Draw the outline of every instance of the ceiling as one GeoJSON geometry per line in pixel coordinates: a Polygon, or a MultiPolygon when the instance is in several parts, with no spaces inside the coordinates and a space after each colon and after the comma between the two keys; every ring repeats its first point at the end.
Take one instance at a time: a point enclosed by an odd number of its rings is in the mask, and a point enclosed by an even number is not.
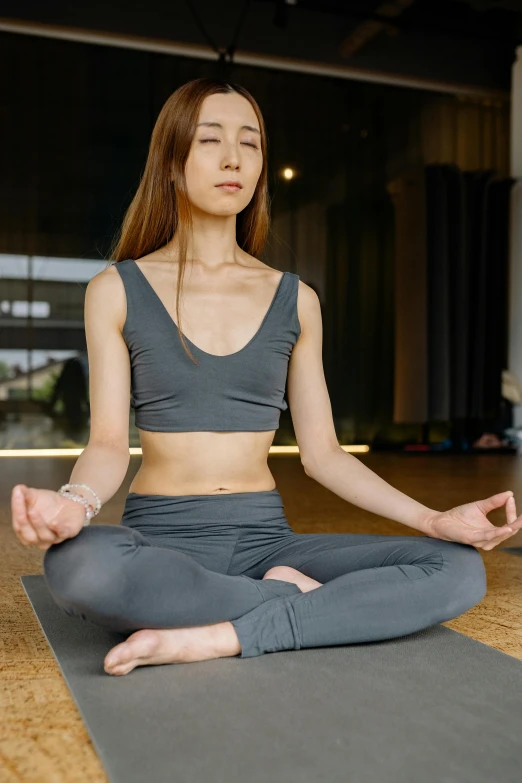
{"type": "Polygon", "coordinates": [[[388,31],[404,32],[468,38],[498,39],[507,42],[522,43],[522,0],[393,0],[389,2],[372,0],[255,0],[273,7],[282,24],[286,14],[286,24],[290,22],[292,13],[307,11],[322,14],[335,15],[354,28],[374,24],[376,32],[388,31]]]}
{"type": "Polygon", "coordinates": [[[517,46],[522,45],[522,0],[339,0],[74,0],[45,0],[3,0],[0,15],[0,36],[18,24],[18,33],[40,34],[68,37],[62,32],[68,28],[89,33],[114,35],[136,40],[155,41],[160,40],[206,48],[217,53],[226,49],[255,56],[328,66],[367,73],[385,74],[404,79],[408,77],[450,85],[472,86],[509,93],[512,67],[517,46]],[[43,33],[34,28],[39,24],[46,29],[43,33]]]}

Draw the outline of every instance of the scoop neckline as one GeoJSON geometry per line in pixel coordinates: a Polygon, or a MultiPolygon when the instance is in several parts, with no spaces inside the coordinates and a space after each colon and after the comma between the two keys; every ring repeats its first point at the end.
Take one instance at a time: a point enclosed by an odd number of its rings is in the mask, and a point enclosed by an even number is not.
{"type": "MultiPolygon", "coordinates": [[[[229,354],[221,355],[210,353],[201,348],[194,343],[182,332],[181,333],[189,345],[197,351],[213,359],[225,359],[233,357],[245,351],[256,339],[260,335],[279,296],[283,281],[288,272],[283,270],[278,284],[269,306],[256,332],[244,346],[238,350],[229,354]]],[[[126,259],[131,262],[136,269],[162,310],[169,320],[172,326],[178,331],[178,326],[166,308],[164,304],[145,274],[141,269],[138,263],[133,259],[126,259]]]]}

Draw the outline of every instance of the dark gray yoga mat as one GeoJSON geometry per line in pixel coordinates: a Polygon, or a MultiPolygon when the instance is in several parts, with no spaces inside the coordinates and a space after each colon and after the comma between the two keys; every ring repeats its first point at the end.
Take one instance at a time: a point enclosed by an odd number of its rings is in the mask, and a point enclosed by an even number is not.
{"type": "Polygon", "coordinates": [[[522,662],[439,624],[411,635],[386,641],[272,653],[249,659],[234,657],[193,663],[140,667],[121,677],[105,674],[102,662],[108,650],[126,637],[61,612],[49,593],[43,575],[27,575],[20,579],[54,654],[111,783],[359,783],[521,783],[522,662]]]}

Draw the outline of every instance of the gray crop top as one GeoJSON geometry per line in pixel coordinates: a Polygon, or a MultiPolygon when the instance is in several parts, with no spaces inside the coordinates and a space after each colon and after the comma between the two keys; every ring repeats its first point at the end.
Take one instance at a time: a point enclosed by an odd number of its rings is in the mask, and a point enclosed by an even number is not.
{"type": "Polygon", "coordinates": [[[281,411],[289,408],[284,396],[290,355],[301,331],[297,312],[298,274],[287,271],[283,273],[272,301],[257,332],[243,348],[231,354],[221,356],[208,353],[196,346],[185,336],[188,345],[199,363],[198,367],[186,353],[179,337],[177,326],[139,266],[131,259],[114,263],[123,281],[127,303],[127,313],[122,332],[131,359],[131,405],[134,409],[136,427],[143,430],[170,432],[195,431],[262,431],[277,430],[281,411]]]}

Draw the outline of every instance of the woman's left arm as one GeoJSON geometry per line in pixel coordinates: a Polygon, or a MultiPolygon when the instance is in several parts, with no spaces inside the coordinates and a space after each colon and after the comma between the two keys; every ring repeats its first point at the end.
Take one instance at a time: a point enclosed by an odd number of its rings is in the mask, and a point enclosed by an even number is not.
{"type": "Polygon", "coordinates": [[[509,491],[447,511],[439,512],[421,504],[390,485],[340,446],[335,430],[330,400],[325,380],[322,357],[323,330],[319,298],[313,289],[300,280],[298,298],[298,315],[301,326],[301,333],[290,358],[287,387],[288,400],[302,465],[306,474],[348,502],[379,515],[404,524],[432,537],[472,544],[488,550],[517,531],[522,525],[522,516],[517,520],[513,493],[509,491]],[[508,526],[498,527],[491,524],[485,515],[490,511],[505,504],[508,526]]]}

